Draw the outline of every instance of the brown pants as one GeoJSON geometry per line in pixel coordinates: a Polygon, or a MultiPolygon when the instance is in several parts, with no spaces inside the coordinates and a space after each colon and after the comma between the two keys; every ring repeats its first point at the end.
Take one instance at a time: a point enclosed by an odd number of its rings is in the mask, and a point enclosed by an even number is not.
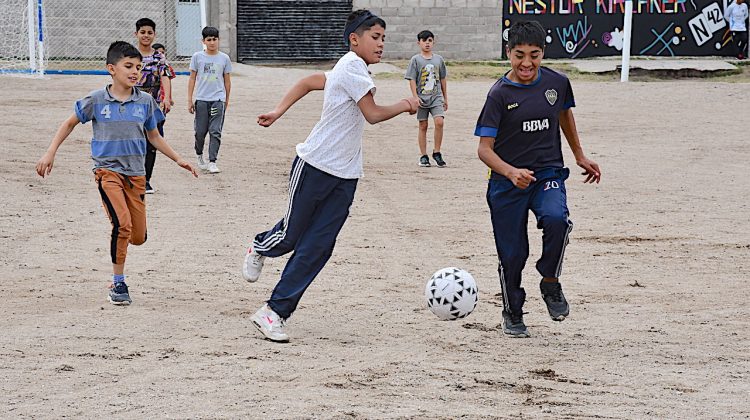
{"type": "Polygon", "coordinates": [[[111,256],[113,264],[125,264],[128,244],[139,245],[143,244],[147,238],[146,226],[145,185],[146,181],[145,176],[127,176],[105,169],[95,169],[95,177],[102,200],[103,206],[113,226],[111,237],[111,256]]]}

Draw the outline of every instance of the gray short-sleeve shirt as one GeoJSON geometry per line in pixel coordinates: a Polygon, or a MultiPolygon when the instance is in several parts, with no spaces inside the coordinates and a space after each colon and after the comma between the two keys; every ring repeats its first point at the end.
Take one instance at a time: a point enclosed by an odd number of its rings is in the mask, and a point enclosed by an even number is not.
{"type": "Polygon", "coordinates": [[[440,81],[447,77],[447,71],[444,60],[440,55],[434,54],[429,59],[425,58],[419,53],[411,58],[410,62],[405,74],[405,79],[410,80],[415,80],[418,95],[425,108],[429,108],[443,104],[443,97],[441,85],[440,81]]]}
{"type": "Polygon", "coordinates": [[[204,101],[219,101],[226,102],[226,90],[224,82],[224,74],[231,73],[232,69],[231,60],[228,55],[220,51],[216,54],[212,55],[208,54],[204,51],[200,51],[193,54],[190,64],[190,70],[196,72],[196,81],[194,99],[204,101]]]}

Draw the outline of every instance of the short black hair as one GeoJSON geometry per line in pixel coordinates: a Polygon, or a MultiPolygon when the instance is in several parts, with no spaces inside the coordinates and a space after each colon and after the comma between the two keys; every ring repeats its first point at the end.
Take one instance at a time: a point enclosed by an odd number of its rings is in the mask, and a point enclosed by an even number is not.
{"type": "Polygon", "coordinates": [[[431,37],[432,38],[434,39],[435,37],[433,33],[431,31],[427,30],[423,30],[417,34],[417,39],[420,40],[426,40],[431,37]]]}
{"type": "Polygon", "coordinates": [[[156,23],[152,20],[149,18],[142,18],[136,21],[136,31],[140,30],[141,28],[145,26],[150,26],[155,32],[156,28],[156,23]]]}
{"type": "MultiPolygon", "coordinates": [[[[379,25],[385,29],[386,25],[385,21],[381,18],[374,15],[365,21],[353,32],[360,36],[366,31],[376,25],[379,25]]],[[[364,9],[359,9],[349,14],[346,25],[348,25],[356,20],[361,16],[367,13],[372,13],[368,10],[364,9]]]]}
{"type": "Polygon", "coordinates": [[[509,29],[507,45],[508,51],[519,45],[530,45],[537,46],[543,49],[545,48],[545,30],[541,24],[537,21],[522,21],[514,23],[509,29]]]}
{"type": "Polygon", "coordinates": [[[202,29],[202,38],[204,39],[210,37],[214,37],[219,38],[219,30],[214,27],[208,26],[202,29]]]}
{"type": "Polygon", "coordinates": [[[108,48],[106,60],[106,64],[110,64],[115,65],[124,58],[137,58],[142,61],[142,56],[138,49],[131,44],[127,42],[123,41],[115,41],[108,48]]]}
{"type": "Polygon", "coordinates": [[[164,45],[160,43],[154,43],[152,46],[153,49],[155,50],[162,49],[166,49],[164,45]]]}

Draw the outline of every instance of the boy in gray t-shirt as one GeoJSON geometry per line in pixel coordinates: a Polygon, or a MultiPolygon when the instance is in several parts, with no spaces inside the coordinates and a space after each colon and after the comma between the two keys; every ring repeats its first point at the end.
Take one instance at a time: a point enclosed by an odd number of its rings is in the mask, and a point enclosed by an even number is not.
{"type": "Polygon", "coordinates": [[[188,111],[195,114],[195,149],[197,156],[198,165],[201,169],[213,174],[221,172],[216,163],[221,142],[221,134],[225,113],[228,108],[231,85],[230,74],[232,69],[230,57],[219,50],[219,30],[213,27],[205,27],[202,32],[203,43],[206,47],[205,51],[196,52],[191,59],[190,68],[191,73],[188,84],[188,111]],[[210,134],[209,155],[208,165],[203,158],[203,152],[206,133],[210,134]]]}
{"type": "Polygon", "coordinates": [[[417,113],[417,119],[419,124],[418,142],[421,154],[419,165],[423,167],[429,167],[430,163],[426,150],[428,122],[428,118],[431,113],[435,122],[434,137],[433,158],[439,167],[445,167],[446,164],[441,155],[441,147],[443,135],[444,119],[444,112],[448,110],[447,91],[447,72],[444,60],[441,56],[431,52],[434,42],[434,36],[432,32],[425,30],[416,35],[421,52],[412,57],[405,75],[405,79],[409,80],[412,95],[420,100],[420,107],[417,113]]]}

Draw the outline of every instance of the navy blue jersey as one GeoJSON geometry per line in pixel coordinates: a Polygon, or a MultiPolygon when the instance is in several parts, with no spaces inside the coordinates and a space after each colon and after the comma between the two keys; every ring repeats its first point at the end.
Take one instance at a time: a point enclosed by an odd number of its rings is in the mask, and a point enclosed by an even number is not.
{"type": "Polygon", "coordinates": [[[494,151],[502,160],[515,167],[533,170],[549,167],[563,168],[559,122],[559,112],[575,106],[572,88],[567,77],[546,67],[540,67],[538,79],[528,85],[512,82],[505,76],[498,80],[489,91],[485,104],[478,119],[475,131],[475,136],[495,138],[494,151]]]}

